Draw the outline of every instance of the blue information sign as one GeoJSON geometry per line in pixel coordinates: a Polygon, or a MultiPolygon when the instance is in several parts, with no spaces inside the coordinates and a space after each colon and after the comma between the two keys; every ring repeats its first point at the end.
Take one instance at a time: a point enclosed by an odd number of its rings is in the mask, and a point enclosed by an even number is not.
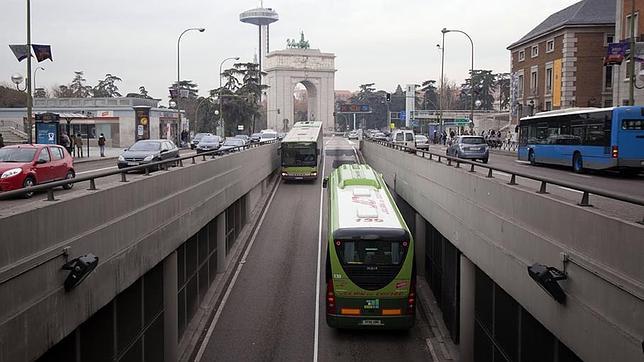
{"type": "Polygon", "coordinates": [[[57,144],[56,140],[57,124],[55,123],[37,123],[37,132],[36,139],[38,144],[57,144]]]}
{"type": "Polygon", "coordinates": [[[399,111],[399,119],[402,120],[406,120],[406,113],[405,111],[401,111],[400,113],[399,111]]]}

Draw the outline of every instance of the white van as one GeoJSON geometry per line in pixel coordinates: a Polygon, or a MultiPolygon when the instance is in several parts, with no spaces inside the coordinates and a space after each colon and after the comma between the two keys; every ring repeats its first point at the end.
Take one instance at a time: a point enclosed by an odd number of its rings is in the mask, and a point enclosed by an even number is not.
{"type": "Polygon", "coordinates": [[[395,130],[392,135],[392,141],[394,144],[411,148],[415,148],[415,138],[413,130],[395,130]]]}

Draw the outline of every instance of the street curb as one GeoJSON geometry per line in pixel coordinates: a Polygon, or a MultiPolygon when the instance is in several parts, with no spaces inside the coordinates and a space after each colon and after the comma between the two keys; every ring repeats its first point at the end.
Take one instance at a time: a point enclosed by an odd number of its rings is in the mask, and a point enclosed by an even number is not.
{"type": "Polygon", "coordinates": [[[249,216],[249,221],[243,229],[238,240],[229,254],[229,259],[227,260],[226,271],[217,275],[192,320],[186,327],[183,338],[181,338],[178,348],[178,361],[194,361],[209,328],[226,291],[232,280],[238,265],[246,249],[255,230],[260,227],[259,223],[262,213],[268,206],[268,201],[275,190],[280,185],[281,179],[276,173],[268,177],[272,179],[268,191],[262,197],[258,206],[253,210],[249,216]]]}
{"type": "Polygon", "coordinates": [[[454,344],[442,318],[442,313],[438,307],[436,301],[430,288],[423,275],[418,277],[416,284],[417,294],[420,302],[418,304],[427,319],[431,329],[433,337],[428,338],[426,342],[435,362],[446,361],[459,361],[459,352],[458,347],[454,344]]]}

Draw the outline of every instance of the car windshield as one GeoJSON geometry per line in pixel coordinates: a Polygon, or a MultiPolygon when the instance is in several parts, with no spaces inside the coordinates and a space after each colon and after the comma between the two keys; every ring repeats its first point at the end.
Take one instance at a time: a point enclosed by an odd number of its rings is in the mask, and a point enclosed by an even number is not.
{"type": "Polygon", "coordinates": [[[202,138],[207,136],[208,134],[203,133],[199,133],[194,136],[193,140],[198,140],[198,141],[202,139],[202,138]]]}
{"type": "Polygon", "coordinates": [[[23,148],[4,148],[0,150],[0,161],[5,162],[28,162],[32,161],[34,157],[37,150],[30,148],[27,149],[23,148]]]}
{"type": "Polygon", "coordinates": [[[142,142],[138,142],[133,145],[129,148],[129,151],[156,151],[160,150],[161,144],[160,142],[155,142],[146,141],[142,142]]]}
{"type": "Polygon", "coordinates": [[[427,141],[427,138],[425,136],[417,135],[416,137],[416,141],[420,141],[423,142],[427,141]]]}
{"type": "Polygon", "coordinates": [[[203,143],[219,143],[219,138],[214,136],[206,136],[202,138],[200,142],[203,143]]]}
{"type": "Polygon", "coordinates": [[[465,137],[461,139],[460,143],[465,144],[484,144],[485,142],[483,138],[481,137],[465,137]]]}

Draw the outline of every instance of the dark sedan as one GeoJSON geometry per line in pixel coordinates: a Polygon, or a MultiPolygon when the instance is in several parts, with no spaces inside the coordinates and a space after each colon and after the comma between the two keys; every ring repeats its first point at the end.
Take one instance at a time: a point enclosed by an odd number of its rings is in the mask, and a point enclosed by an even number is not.
{"type": "Polygon", "coordinates": [[[246,145],[245,144],[244,140],[238,138],[230,137],[226,139],[224,143],[219,149],[222,153],[227,153],[236,151],[238,147],[242,147],[246,145]]]}
{"type": "Polygon", "coordinates": [[[487,163],[489,158],[489,147],[482,136],[458,136],[454,141],[447,149],[447,155],[465,159],[480,159],[483,163],[487,163]]]}
{"type": "Polygon", "coordinates": [[[172,141],[163,139],[157,140],[142,140],[138,141],[119,156],[117,164],[118,168],[123,168],[147,164],[179,157],[179,150],[175,144],[172,141]]]}
{"type": "Polygon", "coordinates": [[[196,149],[196,151],[199,155],[199,153],[207,152],[219,149],[221,145],[221,138],[218,136],[206,136],[202,138],[201,139],[196,149]]]}
{"type": "Polygon", "coordinates": [[[252,143],[256,143],[260,142],[260,141],[262,134],[260,133],[253,133],[250,137],[250,142],[252,143]]]}

